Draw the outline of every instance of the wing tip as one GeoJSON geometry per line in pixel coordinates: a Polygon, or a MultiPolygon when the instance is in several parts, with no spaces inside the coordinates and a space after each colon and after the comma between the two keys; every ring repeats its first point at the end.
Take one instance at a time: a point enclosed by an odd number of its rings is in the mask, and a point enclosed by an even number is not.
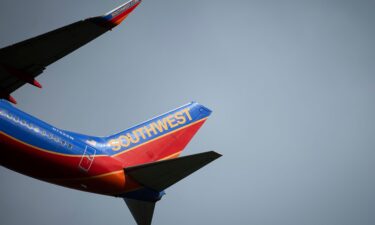
{"type": "Polygon", "coordinates": [[[212,158],[217,159],[223,156],[223,155],[219,153],[214,151],[211,151],[209,152],[212,158]]]}
{"type": "Polygon", "coordinates": [[[112,29],[118,25],[127,18],[128,15],[140,4],[142,0],[131,0],[114,9],[102,16],[96,17],[91,19],[94,23],[107,29],[112,29]]]}

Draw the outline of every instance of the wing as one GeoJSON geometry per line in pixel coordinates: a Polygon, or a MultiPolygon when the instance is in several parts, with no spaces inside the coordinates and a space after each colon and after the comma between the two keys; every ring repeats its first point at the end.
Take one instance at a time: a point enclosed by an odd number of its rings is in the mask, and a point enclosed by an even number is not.
{"type": "Polygon", "coordinates": [[[102,16],[86,19],[55,30],[10,46],[0,49],[0,98],[16,103],[10,94],[25,84],[28,83],[40,88],[42,86],[34,79],[44,71],[46,67],[72,52],[113,28],[119,24],[140,4],[141,0],[131,0],[108,13],[102,16]]]}

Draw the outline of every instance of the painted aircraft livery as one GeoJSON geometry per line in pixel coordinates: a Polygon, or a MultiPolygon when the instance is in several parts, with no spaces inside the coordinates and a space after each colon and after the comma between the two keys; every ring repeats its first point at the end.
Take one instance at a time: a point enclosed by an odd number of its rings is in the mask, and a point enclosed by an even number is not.
{"type": "Polygon", "coordinates": [[[123,198],[128,206],[135,220],[138,225],[151,225],[155,204],[164,194],[164,190],[221,156],[213,151],[180,157],[180,155],[190,141],[211,114],[211,110],[196,102],[192,102],[116,134],[104,137],[98,137],[81,134],[57,128],[38,119],[18,109],[13,105],[17,102],[10,94],[27,83],[42,88],[41,84],[35,79],[39,75],[51,64],[112,29],[123,21],[142,1],[132,0],[104,15],[83,20],[13,45],[0,49],[0,146],[2,153],[0,160],[1,165],[12,170],[37,179],[66,187],[88,192],[123,198]]]}

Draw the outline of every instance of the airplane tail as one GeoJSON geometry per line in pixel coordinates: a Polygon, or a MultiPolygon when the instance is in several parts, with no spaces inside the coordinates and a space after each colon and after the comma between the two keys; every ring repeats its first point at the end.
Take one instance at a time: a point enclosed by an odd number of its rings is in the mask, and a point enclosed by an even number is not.
{"type": "Polygon", "coordinates": [[[125,201],[138,225],[149,225],[151,224],[156,202],[164,195],[164,190],[174,184],[198,170],[221,156],[221,155],[213,151],[202,153],[158,162],[150,163],[132,167],[125,168],[125,174],[142,186],[142,188],[136,190],[128,193],[126,193],[121,196],[125,201]]]}
{"type": "Polygon", "coordinates": [[[124,167],[128,167],[163,160],[170,159],[178,157],[183,150],[211,113],[211,110],[195,102],[193,102],[183,106],[147,121],[117,134],[104,138],[105,148],[105,152],[123,163],[124,167]]]}
{"type": "Polygon", "coordinates": [[[108,155],[116,159],[122,163],[127,182],[132,185],[132,189],[127,192],[116,196],[124,199],[138,225],[150,225],[153,217],[156,202],[160,200],[164,194],[164,190],[208,164],[222,155],[212,151],[188,156],[180,157],[179,156],[189,142],[206,120],[212,111],[197,102],[191,102],[191,103],[170,111],[119,133],[106,137],[102,138],[84,135],[66,131],[64,132],[81,140],[94,147],[103,153],[108,155]]]}

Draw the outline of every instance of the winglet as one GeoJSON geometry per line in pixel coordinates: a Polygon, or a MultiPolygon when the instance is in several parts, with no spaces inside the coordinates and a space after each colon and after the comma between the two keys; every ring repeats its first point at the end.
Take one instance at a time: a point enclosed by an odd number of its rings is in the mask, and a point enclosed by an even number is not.
{"type": "Polygon", "coordinates": [[[142,0],[131,0],[127,2],[114,9],[106,14],[100,17],[96,17],[91,19],[93,22],[108,29],[111,29],[115,27],[120,24],[123,20],[125,20],[130,13],[140,4],[142,0]]]}

